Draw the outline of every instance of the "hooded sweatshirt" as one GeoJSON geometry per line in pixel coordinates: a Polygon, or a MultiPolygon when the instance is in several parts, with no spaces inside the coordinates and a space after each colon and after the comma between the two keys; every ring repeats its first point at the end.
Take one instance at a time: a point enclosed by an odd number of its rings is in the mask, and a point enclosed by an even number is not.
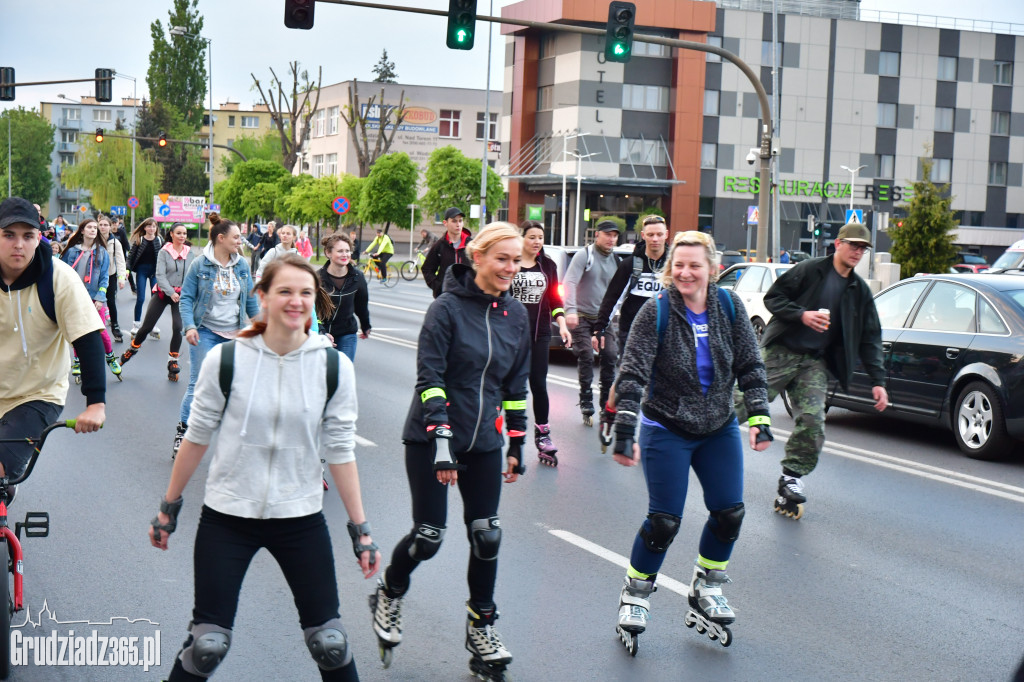
{"type": "Polygon", "coordinates": [[[228,266],[223,266],[215,259],[213,244],[208,242],[204,250],[204,254],[210,263],[214,264],[218,270],[213,286],[213,293],[210,301],[210,305],[203,319],[203,325],[212,331],[234,331],[238,329],[240,289],[241,285],[234,272],[235,266],[240,261],[240,256],[236,253],[231,255],[228,266]]]}
{"type": "Polygon", "coordinates": [[[282,244],[278,243],[261,258],[256,274],[256,278],[259,279],[262,275],[264,270],[269,263],[288,253],[298,254],[297,249],[293,247],[289,249],[285,249],[282,244]]]}
{"type": "Polygon", "coordinates": [[[353,365],[342,353],[339,358],[338,389],[328,403],[325,377],[327,338],[311,334],[299,348],[282,356],[268,348],[261,336],[237,339],[230,396],[227,406],[218,382],[222,344],[210,349],[196,382],[193,408],[185,438],[194,443],[210,446],[211,457],[204,504],[221,513],[247,518],[293,518],[321,512],[323,496],[321,460],[331,465],[354,461],[354,440],[357,409],[353,365]]]}

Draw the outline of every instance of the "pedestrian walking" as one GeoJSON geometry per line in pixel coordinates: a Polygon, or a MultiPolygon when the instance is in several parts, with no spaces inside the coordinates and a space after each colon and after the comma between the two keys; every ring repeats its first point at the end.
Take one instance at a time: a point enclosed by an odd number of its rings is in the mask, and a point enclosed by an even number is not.
{"type": "Polygon", "coordinates": [[[357,338],[366,339],[370,335],[371,327],[368,304],[367,284],[361,272],[351,265],[352,247],[350,238],[343,234],[337,233],[322,239],[322,245],[329,262],[318,271],[320,285],[330,298],[331,308],[317,309],[320,331],[330,336],[333,346],[353,361],[356,352],[357,338]]]}
{"type": "Polygon", "coordinates": [[[291,225],[283,225],[276,232],[279,241],[274,247],[270,249],[261,257],[255,277],[257,280],[261,277],[264,270],[269,263],[287,253],[298,253],[295,247],[297,235],[296,228],[291,225]]]}
{"type": "Polygon", "coordinates": [[[280,238],[277,232],[277,227],[276,222],[271,221],[266,225],[266,230],[261,236],[256,247],[259,261],[269,252],[280,243],[280,238]]]}
{"type": "Polygon", "coordinates": [[[298,252],[305,260],[309,261],[313,255],[313,247],[306,229],[299,230],[297,241],[296,239],[295,247],[298,252]]]}
{"type": "Polygon", "coordinates": [[[455,264],[467,262],[466,247],[472,239],[472,234],[464,225],[464,215],[461,209],[452,207],[446,210],[443,221],[446,233],[429,248],[421,268],[425,283],[431,288],[435,300],[442,293],[447,269],[455,264]]]}
{"type": "Polygon", "coordinates": [[[117,343],[123,342],[123,335],[119,325],[116,301],[117,292],[125,287],[127,279],[126,254],[120,241],[112,231],[111,219],[101,213],[97,219],[99,232],[105,242],[110,262],[112,266],[109,275],[107,287],[106,302],[110,318],[110,331],[113,338],[117,343]]]}
{"type": "Polygon", "coordinates": [[[195,392],[195,410],[172,470],[170,482],[149,532],[152,546],[166,550],[183,502],[182,493],[208,449],[212,454],[194,549],[194,606],[187,639],[175,659],[170,682],[205,680],[212,675],[229,651],[242,583],[253,556],[264,547],[275,558],[292,590],[304,641],[325,680],[359,680],[350,642],[342,626],[332,544],[322,509],[321,459],[326,462],[349,517],[348,528],[359,567],[367,579],[377,572],[381,556],[370,534],[363,507],[354,450],[356,407],[355,377],[351,363],[337,353],[323,336],[309,333],[315,300],[320,293],[315,269],[297,255],[287,255],[269,264],[255,290],[265,314],[230,344],[213,347],[204,361],[195,392]],[[221,376],[230,371],[228,396],[222,391],[221,376]]]}
{"type": "MultiPolygon", "coordinates": [[[[131,336],[135,336],[141,323],[146,295],[156,284],[155,276],[157,256],[163,245],[164,241],[158,233],[158,226],[154,218],[146,218],[133,231],[130,239],[131,247],[129,252],[127,266],[136,276],[136,299],[131,336]]],[[[151,333],[154,339],[160,339],[160,331],[158,327],[154,327],[151,333]]]]}

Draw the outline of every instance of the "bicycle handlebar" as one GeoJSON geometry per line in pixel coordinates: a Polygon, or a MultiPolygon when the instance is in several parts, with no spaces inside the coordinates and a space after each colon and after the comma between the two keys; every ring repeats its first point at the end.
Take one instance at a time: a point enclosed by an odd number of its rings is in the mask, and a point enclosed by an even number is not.
{"type": "Polygon", "coordinates": [[[6,485],[15,485],[25,480],[30,475],[43,446],[49,434],[53,431],[60,428],[67,428],[74,429],[77,423],[77,419],[68,419],[47,425],[40,434],[38,438],[0,439],[0,443],[19,443],[26,442],[31,445],[34,445],[34,450],[25,471],[19,476],[13,479],[9,478],[6,485]]]}

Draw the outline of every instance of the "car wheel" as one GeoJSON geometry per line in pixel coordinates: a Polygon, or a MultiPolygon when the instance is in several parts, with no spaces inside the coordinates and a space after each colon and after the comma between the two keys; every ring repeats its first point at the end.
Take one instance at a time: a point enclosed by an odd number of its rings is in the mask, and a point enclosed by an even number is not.
{"type": "Polygon", "coordinates": [[[1002,407],[998,397],[989,384],[981,381],[976,381],[967,385],[959,394],[953,415],[953,429],[957,444],[968,457],[983,460],[997,460],[1008,455],[1010,440],[1006,430],[1002,407]]]}
{"type": "Polygon", "coordinates": [[[759,346],[761,341],[763,333],[766,327],[765,323],[758,317],[751,318],[751,323],[754,331],[759,346]]]}

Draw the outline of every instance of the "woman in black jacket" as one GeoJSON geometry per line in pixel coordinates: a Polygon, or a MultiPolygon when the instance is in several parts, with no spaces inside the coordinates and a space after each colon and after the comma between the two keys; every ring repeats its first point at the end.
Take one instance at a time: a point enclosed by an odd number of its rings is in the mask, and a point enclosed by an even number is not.
{"type": "Polygon", "coordinates": [[[538,221],[526,221],[521,225],[523,244],[521,268],[511,284],[511,295],[526,306],[530,322],[532,350],[529,383],[533,401],[535,422],[534,435],[540,463],[553,467],[557,465],[556,449],[550,438],[550,429],[548,424],[549,402],[546,383],[551,335],[550,321],[554,320],[557,324],[563,345],[567,348],[571,346],[571,335],[565,321],[562,298],[558,290],[557,265],[543,253],[544,237],[544,226],[538,221]]]}
{"type": "Polygon", "coordinates": [[[401,641],[401,603],[417,565],[437,554],[445,530],[447,511],[447,485],[458,484],[471,548],[468,571],[469,592],[466,646],[472,654],[471,671],[501,680],[511,657],[493,626],[498,614],[493,599],[501,532],[497,511],[502,479],[512,484],[523,471],[521,449],[525,437],[527,380],[529,373],[530,327],[525,308],[507,293],[519,266],[523,242],[515,225],[500,222],[487,225],[468,246],[467,254],[474,265],[454,264],[445,275],[444,291],[429,307],[419,337],[415,392],[403,432],[407,473],[411,489],[414,527],[396,546],[390,564],[371,599],[374,610],[374,626],[385,665],[390,663],[391,649],[401,641]],[[506,457],[508,467],[502,472],[503,420],[507,425],[510,444],[506,457]]]}
{"type": "MultiPolygon", "coordinates": [[[[156,286],[156,267],[157,257],[164,243],[159,234],[159,226],[153,218],[146,218],[134,230],[130,239],[131,247],[127,259],[127,269],[136,274],[136,303],[134,311],[134,324],[131,330],[131,334],[133,338],[141,325],[143,310],[147,292],[156,286]]],[[[158,327],[154,327],[150,334],[155,339],[160,339],[160,332],[158,327]]]]}
{"type": "Polygon", "coordinates": [[[329,313],[318,310],[319,331],[332,337],[335,348],[354,361],[357,342],[357,330],[362,329],[358,337],[364,339],[368,338],[371,328],[368,306],[368,295],[366,282],[361,272],[351,266],[352,244],[349,237],[339,233],[324,238],[321,243],[329,262],[318,271],[321,287],[330,297],[334,309],[329,313]]]}

